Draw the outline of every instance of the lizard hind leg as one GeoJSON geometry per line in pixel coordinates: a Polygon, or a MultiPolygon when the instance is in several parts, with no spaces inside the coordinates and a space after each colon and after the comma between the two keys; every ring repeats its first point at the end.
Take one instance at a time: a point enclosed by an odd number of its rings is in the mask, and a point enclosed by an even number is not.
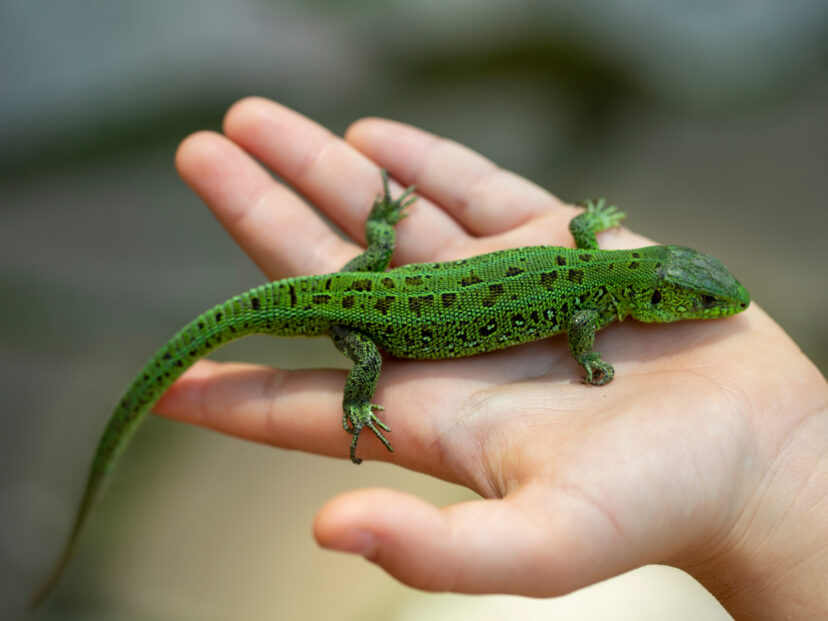
{"type": "Polygon", "coordinates": [[[366,222],[365,235],[367,246],[365,251],[352,259],[340,270],[344,272],[382,272],[389,266],[395,245],[396,239],[393,226],[407,215],[405,209],[417,199],[412,194],[414,187],[408,187],[397,199],[392,199],[390,192],[388,174],[383,168],[381,172],[383,187],[383,193],[377,196],[373,204],[372,209],[366,222]]]}
{"type": "Polygon", "coordinates": [[[343,428],[353,436],[350,448],[350,458],[353,463],[358,464],[363,461],[356,456],[357,443],[362,430],[367,427],[383,444],[392,453],[393,448],[381,430],[390,431],[390,428],[373,412],[383,410],[382,406],[371,403],[380,373],[382,361],[379,350],[376,345],[370,338],[355,330],[341,325],[334,325],[330,331],[333,342],[338,349],[354,362],[354,366],[347,375],[343,398],[343,428]]]}
{"type": "MultiPolygon", "coordinates": [[[[345,430],[353,436],[350,448],[350,459],[356,465],[363,461],[356,456],[357,443],[362,430],[368,427],[390,452],[394,450],[382,432],[391,430],[374,412],[383,410],[382,406],[370,402],[375,391],[382,363],[381,355],[376,345],[369,337],[347,326],[333,325],[329,332],[336,347],[353,361],[354,365],[347,377],[343,398],[343,414],[342,423],[345,430]]],[[[396,199],[391,198],[387,170],[381,169],[383,192],[376,197],[366,223],[365,234],[367,249],[352,259],[342,268],[341,272],[383,272],[389,267],[396,240],[393,226],[406,215],[405,209],[417,199],[412,195],[413,185],[407,189],[396,199]]]]}
{"type": "MultiPolygon", "coordinates": [[[[330,330],[330,335],[336,347],[353,361],[354,365],[347,377],[343,398],[343,414],[342,423],[345,430],[353,436],[350,448],[350,459],[356,465],[363,461],[356,456],[357,443],[362,430],[367,427],[391,453],[394,449],[382,432],[391,430],[374,412],[383,410],[382,406],[370,402],[376,389],[382,362],[381,355],[375,343],[367,336],[347,326],[335,325],[330,330]]],[[[406,215],[405,209],[417,199],[411,195],[414,189],[412,185],[396,199],[391,198],[387,170],[381,169],[383,192],[376,197],[366,223],[365,234],[367,249],[352,259],[342,268],[341,272],[383,272],[389,267],[396,240],[393,226],[406,215]]]]}

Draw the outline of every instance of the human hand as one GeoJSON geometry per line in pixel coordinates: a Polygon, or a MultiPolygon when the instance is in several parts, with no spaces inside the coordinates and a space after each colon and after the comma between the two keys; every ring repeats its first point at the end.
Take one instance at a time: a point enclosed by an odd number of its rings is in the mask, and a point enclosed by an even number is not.
{"type": "MultiPolygon", "coordinates": [[[[552,596],[562,594],[645,564],[662,563],[685,568],[707,585],[734,614],[748,613],[752,605],[768,615],[767,595],[776,592],[780,610],[825,603],[815,581],[828,574],[816,544],[825,545],[828,417],[826,382],[778,326],[755,305],[732,319],[647,326],[630,321],[599,333],[596,347],[616,369],[615,381],[602,388],[583,385],[563,336],[466,359],[426,362],[390,359],[385,362],[374,401],[386,407],[383,418],[392,428],[393,455],[367,434],[359,445],[360,457],[388,461],[470,487],[485,499],[438,509],[410,495],[378,489],[350,492],[329,502],[318,514],[314,532],[323,546],[362,554],[405,583],[422,589],[552,596]]],[[[176,160],[181,174],[270,279],[336,271],[361,250],[364,221],[380,187],[379,166],[403,185],[415,184],[420,197],[397,228],[395,264],[456,259],[502,248],[540,244],[571,245],[567,224],[576,211],[543,190],[458,145],[396,122],[368,118],[353,125],[343,140],[291,110],[263,99],[246,99],[230,108],[223,134],[197,133],[182,143],[176,160]],[[275,180],[252,157],[283,178],[355,242],[340,238],[290,189],[275,180]]],[[[202,361],[185,374],[155,407],[159,414],[276,446],[347,458],[349,439],[339,423],[345,371],[285,371],[247,365],[202,361]]],[[[598,236],[604,248],[638,247],[652,242],[624,230],[598,236]]]]}

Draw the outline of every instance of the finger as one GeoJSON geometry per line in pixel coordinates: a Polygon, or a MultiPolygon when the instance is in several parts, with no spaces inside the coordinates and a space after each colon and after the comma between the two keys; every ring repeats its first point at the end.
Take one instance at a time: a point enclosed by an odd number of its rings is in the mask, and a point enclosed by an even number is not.
{"type": "Polygon", "coordinates": [[[535,596],[561,595],[619,572],[625,566],[611,556],[618,547],[612,525],[602,516],[563,501],[551,507],[542,515],[533,515],[524,505],[521,492],[505,499],[472,501],[439,509],[411,495],[385,489],[371,489],[346,493],[329,502],[319,511],[314,524],[314,535],[322,547],[361,554],[404,583],[424,590],[472,593],[507,593],[535,596]]]}
{"type": "Polygon", "coordinates": [[[511,229],[562,205],[560,201],[543,189],[521,177],[499,167],[479,154],[457,143],[402,123],[371,117],[357,122],[346,131],[346,140],[386,169],[405,185],[415,184],[420,193],[445,209],[473,235],[491,235],[511,229]]]}
{"type": "Polygon", "coordinates": [[[213,132],[199,132],[184,139],[176,154],[176,165],[182,178],[207,204],[219,220],[260,268],[272,279],[295,275],[336,271],[359,250],[358,246],[341,239],[293,192],[274,180],[255,160],[227,138],[213,132]]]}
{"type": "MultiPolygon", "coordinates": [[[[224,363],[202,360],[186,372],[164,395],[155,406],[153,413],[241,438],[284,448],[344,458],[348,458],[351,437],[342,427],[342,394],[346,372],[341,370],[319,370],[285,371],[251,364],[224,363]]],[[[426,460],[415,449],[423,444],[420,438],[428,438],[432,433],[427,422],[417,418],[405,417],[401,399],[384,399],[384,394],[378,394],[376,399],[388,408],[380,416],[394,431],[386,436],[398,450],[392,454],[365,428],[359,439],[357,453],[360,458],[386,460],[392,458],[399,463],[418,463],[426,460]]]]}
{"type": "Polygon", "coordinates": [[[192,367],[168,390],[154,408],[156,414],[246,439],[289,449],[299,449],[327,455],[347,456],[349,439],[338,420],[341,415],[341,393],[345,373],[336,371],[284,371],[249,364],[221,363],[203,360],[192,367]]]}
{"type": "MultiPolygon", "coordinates": [[[[353,239],[364,241],[364,225],[374,199],[381,190],[379,170],[376,164],[344,141],[316,123],[294,111],[271,101],[259,98],[249,98],[236,103],[227,113],[224,124],[225,133],[244,149],[262,161],[312,202],[353,239]]],[[[408,211],[410,215],[397,226],[398,240],[394,262],[401,263],[434,259],[449,246],[466,237],[461,227],[444,212],[426,200],[418,200],[408,211]]],[[[401,192],[397,186],[393,193],[401,192]]]]}

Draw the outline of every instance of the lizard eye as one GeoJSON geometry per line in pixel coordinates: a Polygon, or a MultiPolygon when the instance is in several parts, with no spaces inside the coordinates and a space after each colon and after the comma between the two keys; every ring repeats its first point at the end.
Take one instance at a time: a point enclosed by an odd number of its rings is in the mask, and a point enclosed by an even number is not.
{"type": "Polygon", "coordinates": [[[656,305],[661,302],[662,298],[662,294],[661,294],[660,290],[656,289],[653,293],[651,299],[651,305],[656,305]]]}
{"type": "Polygon", "coordinates": [[[716,301],[716,297],[706,294],[701,296],[701,300],[702,304],[706,307],[712,306],[716,301]]]}

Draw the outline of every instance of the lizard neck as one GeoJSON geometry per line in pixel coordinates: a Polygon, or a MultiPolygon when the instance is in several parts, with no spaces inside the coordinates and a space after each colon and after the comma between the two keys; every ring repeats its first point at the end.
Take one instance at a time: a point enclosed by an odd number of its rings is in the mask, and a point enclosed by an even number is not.
{"type": "Polygon", "coordinates": [[[607,282],[613,299],[619,322],[630,316],[640,321],[653,321],[648,313],[642,313],[642,309],[649,309],[660,294],[659,287],[664,278],[664,271],[669,259],[670,252],[668,246],[649,246],[630,250],[610,250],[605,253],[611,257],[612,270],[602,270],[601,276],[607,282]]]}
{"type": "Polygon", "coordinates": [[[661,280],[669,252],[665,246],[651,246],[637,249],[602,251],[595,268],[597,278],[606,283],[617,320],[622,321],[628,317],[637,315],[636,311],[644,302],[649,303],[661,280]]]}

